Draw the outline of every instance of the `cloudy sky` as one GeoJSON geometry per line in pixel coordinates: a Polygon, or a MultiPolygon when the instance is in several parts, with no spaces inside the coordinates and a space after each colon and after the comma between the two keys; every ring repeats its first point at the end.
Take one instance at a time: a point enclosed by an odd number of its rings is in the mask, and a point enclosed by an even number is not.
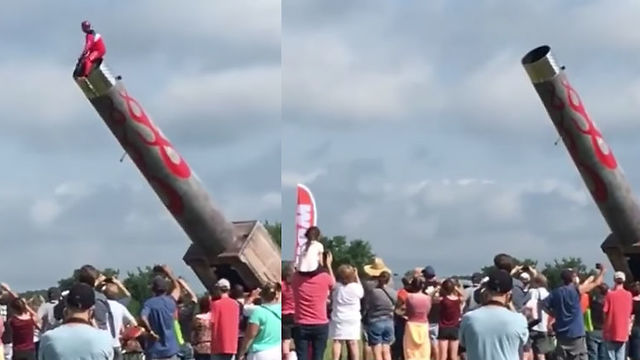
{"type": "Polygon", "coordinates": [[[188,6],[151,1],[123,2],[89,2],[76,0],[62,4],[45,1],[7,2],[0,5],[0,77],[2,84],[0,91],[0,148],[4,169],[0,187],[0,279],[20,290],[48,287],[84,263],[130,270],[139,265],[167,263],[175,267],[177,273],[194,278],[181,259],[190,242],[162,205],[130,160],[119,163],[121,148],[70,76],[84,41],[79,22],[88,18],[106,39],[108,64],[113,72],[122,75],[130,93],[136,97],[200,177],[212,196],[231,220],[263,219],[280,220],[281,5],[277,0],[241,1],[190,1],[188,6]]]}
{"type": "Polygon", "coordinates": [[[441,275],[472,272],[489,263],[498,251],[546,261],[565,256],[580,256],[590,264],[606,260],[599,247],[609,231],[562,144],[553,146],[558,136],[520,63],[522,55],[541,44],[550,44],[559,62],[567,67],[568,75],[625,170],[635,192],[640,193],[640,147],[636,138],[640,127],[640,38],[636,24],[640,6],[636,1],[588,1],[572,4],[555,1],[518,2],[506,1],[350,1],[324,1],[286,1],[283,5],[283,188],[284,256],[291,259],[295,210],[294,186],[298,182],[306,183],[316,195],[320,225],[326,234],[367,239],[394,270],[400,272],[414,266],[432,264],[441,275]]]}

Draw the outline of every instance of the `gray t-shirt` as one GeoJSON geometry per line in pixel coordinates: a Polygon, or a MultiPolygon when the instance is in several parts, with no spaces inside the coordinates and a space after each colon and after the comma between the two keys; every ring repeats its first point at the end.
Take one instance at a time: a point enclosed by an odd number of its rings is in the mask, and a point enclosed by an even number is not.
{"type": "Polygon", "coordinates": [[[524,285],[520,279],[513,278],[512,301],[516,311],[521,311],[527,302],[530,300],[531,296],[527,290],[525,292],[524,285]]]}
{"type": "Polygon", "coordinates": [[[460,343],[466,350],[466,360],[515,360],[520,359],[520,352],[529,337],[526,319],[522,314],[514,312],[500,306],[485,306],[464,314],[460,327],[460,343]]]}
{"type": "Polygon", "coordinates": [[[95,320],[98,327],[103,330],[110,330],[109,324],[114,320],[109,318],[110,310],[106,296],[102,292],[94,291],[95,295],[96,303],[95,301],[94,316],[95,320]]]}
{"type": "Polygon", "coordinates": [[[397,300],[397,296],[395,290],[388,285],[383,288],[376,287],[378,282],[368,281],[363,284],[365,289],[364,303],[365,309],[365,320],[368,322],[374,321],[386,318],[393,319],[393,314],[397,300]]]}

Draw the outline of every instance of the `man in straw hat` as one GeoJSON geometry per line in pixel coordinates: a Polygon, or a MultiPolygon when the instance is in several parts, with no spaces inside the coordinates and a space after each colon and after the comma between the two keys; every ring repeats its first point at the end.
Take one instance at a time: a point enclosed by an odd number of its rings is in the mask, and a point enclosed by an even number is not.
{"type": "Polygon", "coordinates": [[[364,283],[365,287],[365,320],[368,345],[371,346],[376,358],[384,358],[388,359],[391,357],[390,346],[394,340],[394,328],[393,315],[397,300],[396,292],[390,285],[392,272],[385,264],[382,259],[376,257],[372,264],[364,266],[364,272],[371,278],[364,283]]]}

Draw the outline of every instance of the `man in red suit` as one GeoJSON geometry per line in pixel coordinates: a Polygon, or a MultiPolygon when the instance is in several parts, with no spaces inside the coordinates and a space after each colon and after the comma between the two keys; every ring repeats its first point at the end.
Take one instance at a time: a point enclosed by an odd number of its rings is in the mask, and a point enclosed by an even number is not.
{"type": "Polygon", "coordinates": [[[81,56],[82,62],[82,76],[87,77],[90,72],[92,64],[98,60],[103,58],[106,52],[106,48],[101,35],[92,29],[90,22],[84,20],[81,25],[82,29],[85,34],[85,45],[81,56]]]}

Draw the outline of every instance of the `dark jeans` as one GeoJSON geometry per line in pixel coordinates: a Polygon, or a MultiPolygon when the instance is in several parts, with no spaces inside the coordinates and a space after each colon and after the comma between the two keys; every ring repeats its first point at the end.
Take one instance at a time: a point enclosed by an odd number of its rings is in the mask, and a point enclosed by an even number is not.
{"type": "Polygon", "coordinates": [[[309,360],[309,346],[311,346],[312,355],[311,360],[323,360],[324,354],[328,339],[329,326],[328,324],[321,325],[298,325],[293,328],[293,336],[297,358],[301,360],[309,360]]]}
{"type": "Polygon", "coordinates": [[[212,357],[211,354],[195,354],[194,356],[195,360],[211,360],[212,357]]]}
{"type": "Polygon", "coordinates": [[[589,360],[608,360],[608,355],[605,342],[604,343],[602,330],[595,330],[587,333],[587,344],[588,356],[589,360]]]}
{"type": "Polygon", "coordinates": [[[556,359],[561,360],[588,360],[586,341],[585,337],[573,338],[565,338],[557,337],[556,359]]]}
{"type": "Polygon", "coordinates": [[[403,343],[406,321],[407,322],[405,318],[401,316],[394,315],[394,334],[395,342],[391,345],[391,349],[392,359],[396,360],[400,360],[404,358],[404,354],[403,343]]]}

